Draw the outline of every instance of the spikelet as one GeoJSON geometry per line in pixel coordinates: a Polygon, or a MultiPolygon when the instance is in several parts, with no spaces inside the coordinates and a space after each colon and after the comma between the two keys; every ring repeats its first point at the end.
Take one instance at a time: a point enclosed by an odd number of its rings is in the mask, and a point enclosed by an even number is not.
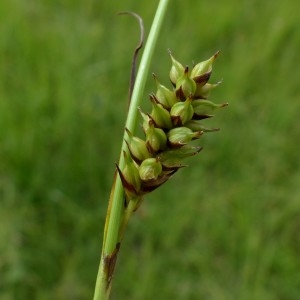
{"type": "Polygon", "coordinates": [[[169,75],[173,88],[169,89],[160,83],[155,75],[153,75],[157,88],[157,92],[150,95],[150,100],[152,104],[152,111],[149,113],[144,113],[139,108],[143,121],[142,125],[145,136],[144,140],[135,136],[126,129],[128,137],[126,141],[128,148],[128,157],[124,152],[125,162],[125,166],[123,170],[118,169],[128,202],[131,197],[137,197],[141,199],[144,195],[154,190],[165,182],[179,169],[186,166],[182,163],[186,157],[193,156],[199,153],[202,147],[196,147],[189,144],[192,140],[200,138],[204,133],[220,130],[217,128],[208,128],[203,125],[201,120],[212,117],[215,110],[227,106],[228,103],[217,104],[207,99],[211,90],[217,87],[220,82],[214,84],[208,83],[212,72],[212,67],[215,60],[219,56],[219,51],[208,59],[197,64],[190,70],[188,66],[184,67],[181,63],[177,61],[169,51],[172,64],[169,75]]]}

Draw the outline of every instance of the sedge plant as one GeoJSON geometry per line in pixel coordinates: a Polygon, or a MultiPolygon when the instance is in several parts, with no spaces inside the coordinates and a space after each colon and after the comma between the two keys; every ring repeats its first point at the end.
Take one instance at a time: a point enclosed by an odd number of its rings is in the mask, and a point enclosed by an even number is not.
{"type": "MultiPolygon", "coordinates": [[[[220,84],[209,82],[212,72],[212,66],[219,54],[218,51],[205,61],[195,64],[191,68],[182,64],[169,52],[171,65],[169,76],[171,82],[170,87],[161,84],[157,76],[153,75],[156,85],[156,92],[149,95],[153,110],[144,113],[139,106],[148,74],[150,62],[169,0],[160,0],[140,64],[136,79],[134,72],[136,55],[142,44],[142,40],[135,52],[133,63],[132,82],[129,95],[130,101],[119,162],[116,166],[116,170],[110,196],[104,231],[102,251],[94,295],[94,300],[100,300],[109,299],[113,275],[118,254],[127,224],[133,213],[139,208],[145,195],[153,191],[163,184],[181,168],[185,167],[183,160],[200,152],[202,147],[190,145],[192,140],[199,139],[205,132],[217,131],[219,128],[208,128],[203,124],[205,119],[213,117],[215,110],[227,106],[227,103],[217,104],[208,99],[210,92],[220,84]],[[141,119],[144,137],[134,136],[139,114],[141,119]]],[[[140,20],[140,27],[143,28],[141,20],[137,15],[132,14],[140,20]]]]}

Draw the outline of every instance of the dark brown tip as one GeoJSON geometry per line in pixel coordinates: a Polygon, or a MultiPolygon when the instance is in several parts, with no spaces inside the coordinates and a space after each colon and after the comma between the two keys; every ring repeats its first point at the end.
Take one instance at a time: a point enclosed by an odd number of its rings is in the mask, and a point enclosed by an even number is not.
{"type": "Polygon", "coordinates": [[[211,72],[207,72],[201,75],[194,77],[193,79],[197,84],[198,86],[202,86],[206,84],[209,80],[211,76],[212,72],[210,71],[211,72]]]}

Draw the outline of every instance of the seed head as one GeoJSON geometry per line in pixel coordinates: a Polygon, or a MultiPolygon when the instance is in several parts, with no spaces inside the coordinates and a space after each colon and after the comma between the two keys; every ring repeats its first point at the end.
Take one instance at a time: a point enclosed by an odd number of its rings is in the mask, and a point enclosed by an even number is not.
{"type": "Polygon", "coordinates": [[[127,135],[126,140],[128,148],[128,154],[124,151],[125,168],[121,170],[117,167],[127,198],[141,199],[142,196],[154,190],[164,183],[181,168],[187,166],[182,162],[186,158],[198,154],[203,147],[188,145],[191,141],[197,139],[205,132],[210,132],[220,130],[217,128],[208,128],[202,123],[204,119],[212,117],[216,109],[224,107],[229,103],[217,104],[207,99],[211,91],[221,83],[212,84],[208,82],[212,72],[212,66],[219,53],[218,52],[208,59],[197,64],[190,71],[188,67],[185,67],[172,56],[171,52],[169,52],[172,64],[169,76],[174,89],[169,89],[160,83],[155,75],[153,75],[157,88],[156,92],[150,95],[150,100],[152,104],[152,109],[150,113],[145,113],[139,108],[143,121],[142,125],[145,136],[145,140],[138,137],[136,137],[126,128],[127,135]]]}

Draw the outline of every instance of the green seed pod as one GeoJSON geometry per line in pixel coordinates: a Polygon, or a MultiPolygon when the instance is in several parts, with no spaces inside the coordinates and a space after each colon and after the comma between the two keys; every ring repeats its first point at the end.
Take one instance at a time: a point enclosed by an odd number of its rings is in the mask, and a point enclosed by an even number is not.
{"type": "Polygon", "coordinates": [[[210,72],[212,71],[212,67],[213,63],[218,56],[220,52],[221,51],[217,51],[214,55],[207,60],[205,61],[203,61],[195,65],[191,72],[191,78],[195,79],[196,78],[208,72],[210,72]]]}
{"type": "Polygon", "coordinates": [[[139,169],[139,175],[141,180],[143,181],[156,180],[162,172],[162,166],[158,159],[154,158],[149,158],[145,160],[144,160],[140,166],[139,169]]]}
{"type": "Polygon", "coordinates": [[[170,143],[173,147],[179,147],[185,145],[192,140],[197,138],[201,136],[203,133],[203,131],[194,132],[190,129],[186,127],[178,127],[171,129],[168,133],[168,139],[170,143]]]}
{"type": "Polygon", "coordinates": [[[130,198],[130,197],[138,195],[139,192],[141,187],[141,181],[138,168],[137,166],[130,156],[124,151],[123,151],[125,166],[123,171],[121,171],[117,164],[117,169],[119,173],[126,195],[130,198]]]}
{"type": "Polygon", "coordinates": [[[178,102],[178,99],[176,97],[175,92],[172,91],[165,87],[164,85],[160,84],[156,76],[153,73],[153,76],[156,82],[157,86],[157,90],[156,95],[155,94],[157,100],[164,108],[169,109],[177,102],[178,102]]]}
{"type": "Polygon", "coordinates": [[[155,128],[154,124],[152,120],[149,121],[149,126],[145,133],[146,135],[146,144],[149,151],[154,154],[160,150],[161,150],[165,149],[167,142],[167,138],[165,132],[160,128],[155,128]]]}
{"type": "Polygon", "coordinates": [[[201,85],[203,86],[197,84],[197,87],[194,96],[195,99],[207,99],[212,89],[213,90],[215,88],[220,84],[221,84],[221,81],[218,82],[214,84],[206,83],[205,85],[201,85]]]}
{"type": "Polygon", "coordinates": [[[189,97],[186,101],[177,103],[172,107],[170,112],[171,116],[174,126],[181,126],[187,122],[187,121],[191,120],[194,113],[194,112],[191,102],[192,104],[192,99],[190,98],[189,97]]]}
{"type": "Polygon", "coordinates": [[[152,103],[152,111],[150,115],[154,122],[157,127],[169,129],[172,128],[172,122],[171,117],[169,111],[165,109],[162,105],[156,102],[154,96],[152,95],[151,94],[150,99],[152,103]]]}
{"type": "Polygon", "coordinates": [[[148,114],[146,114],[142,111],[140,107],[138,109],[143,119],[142,128],[143,126],[144,133],[148,130],[149,126],[149,122],[151,119],[148,114]]]}
{"type": "Polygon", "coordinates": [[[169,54],[171,58],[172,62],[172,66],[169,75],[170,79],[173,85],[176,86],[176,83],[178,79],[179,78],[183,75],[184,71],[184,69],[183,65],[176,60],[172,55],[170,50],[169,49],[169,54]]]}
{"type": "Polygon", "coordinates": [[[185,122],[185,127],[189,128],[193,131],[197,131],[210,132],[218,131],[221,129],[217,128],[208,128],[202,125],[203,124],[198,121],[200,120],[191,120],[186,123],[185,122]]]}
{"type": "Polygon", "coordinates": [[[228,105],[228,103],[218,104],[216,104],[210,101],[200,99],[202,100],[194,100],[192,103],[192,107],[193,105],[195,115],[201,116],[202,115],[210,115],[215,109],[224,107],[228,105]]]}
{"type": "Polygon", "coordinates": [[[176,84],[176,94],[177,98],[181,99],[185,99],[189,97],[195,93],[196,89],[196,84],[194,80],[190,78],[188,66],[187,66],[184,71],[183,75],[177,79],[176,84]]]}
{"type": "Polygon", "coordinates": [[[164,170],[168,170],[177,169],[185,166],[187,166],[182,164],[182,160],[185,158],[198,154],[202,149],[202,147],[195,147],[187,145],[186,145],[179,148],[175,149],[168,150],[160,153],[157,157],[158,157],[162,165],[164,170]]]}
{"type": "Polygon", "coordinates": [[[151,155],[148,150],[145,141],[135,136],[126,128],[127,129],[125,129],[129,137],[129,140],[127,141],[126,142],[127,145],[132,158],[139,164],[145,159],[151,157],[151,155]]]}

